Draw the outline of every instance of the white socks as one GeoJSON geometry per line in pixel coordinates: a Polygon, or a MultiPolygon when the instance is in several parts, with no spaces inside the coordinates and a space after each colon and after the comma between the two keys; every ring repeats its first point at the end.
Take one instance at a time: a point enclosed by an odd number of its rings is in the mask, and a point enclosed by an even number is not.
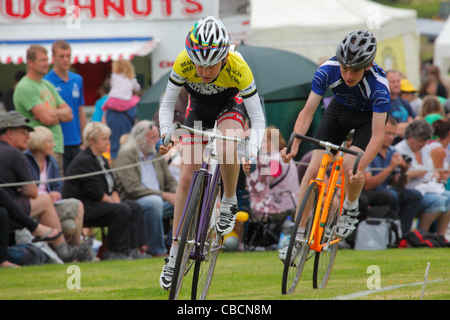
{"type": "Polygon", "coordinates": [[[222,201],[223,202],[231,204],[235,204],[236,206],[237,202],[237,198],[235,193],[234,196],[230,197],[226,197],[225,195],[223,196],[222,201]]]}
{"type": "Polygon", "coordinates": [[[349,201],[347,197],[346,197],[344,201],[343,207],[347,209],[347,210],[351,210],[359,208],[358,207],[358,199],[354,201],[349,201]]]}

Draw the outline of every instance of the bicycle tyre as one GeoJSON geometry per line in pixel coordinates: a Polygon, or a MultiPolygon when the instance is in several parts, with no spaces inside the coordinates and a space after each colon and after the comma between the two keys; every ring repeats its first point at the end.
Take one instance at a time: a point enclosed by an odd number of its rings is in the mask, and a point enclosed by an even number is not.
{"type": "MultiPolygon", "coordinates": [[[[325,288],[330,277],[334,263],[338,248],[338,241],[327,248],[323,248],[321,252],[317,252],[315,256],[313,272],[313,288],[318,289],[325,288]]],[[[321,240],[321,244],[326,244],[330,240],[335,240],[337,237],[332,228],[335,227],[339,216],[340,207],[338,198],[337,200],[337,186],[334,191],[327,219],[324,228],[324,232],[321,240]]]]}
{"type": "Polygon", "coordinates": [[[196,260],[194,270],[192,283],[191,298],[193,300],[205,300],[210,287],[215,268],[216,262],[222,245],[221,242],[222,237],[218,235],[215,229],[216,215],[218,211],[220,203],[220,184],[217,184],[214,190],[212,199],[216,199],[212,202],[207,219],[208,227],[206,231],[206,236],[202,246],[200,246],[202,255],[204,255],[204,260],[196,260]]]}
{"type": "Polygon", "coordinates": [[[195,249],[196,243],[198,221],[197,217],[201,206],[205,182],[204,172],[199,171],[195,180],[189,200],[188,198],[189,203],[187,209],[178,247],[178,251],[169,295],[169,300],[176,300],[178,297],[181,290],[183,279],[192,265],[188,266],[191,252],[195,249]]]}
{"type": "Polygon", "coordinates": [[[303,217],[307,216],[308,218],[305,227],[305,238],[307,242],[310,236],[313,222],[318,200],[319,193],[319,189],[316,182],[312,182],[309,186],[307,190],[297,213],[292,233],[290,237],[289,244],[284,265],[282,280],[282,294],[290,294],[294,292],[304,268],[304,266],[310,252],[309,245],[310,244],[302,245],[300,251],[297,256],[292,258],[292,254],[294,246],[298,241],[296,238],[298,228],[303,217]]]}

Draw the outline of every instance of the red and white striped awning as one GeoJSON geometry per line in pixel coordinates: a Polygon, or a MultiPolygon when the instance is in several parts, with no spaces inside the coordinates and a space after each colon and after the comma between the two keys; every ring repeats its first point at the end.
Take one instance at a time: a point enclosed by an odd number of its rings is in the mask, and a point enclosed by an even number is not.
{"type": "MultiPolygon", "coordinates": [[[[89,63],[105,62],[122,58],[130,60],[135,56],[145,56],[151,53],[157,46],[159,41],[152,38],[106,38],[104,39],[65,39],[71,45],[72,51],[72,63],[89,63]]],[[[47,48],[51,60],[51,49],[52,43],[56,40],[10,41],[0,41],[0,63],[5,64],[11,63],[16,64],[26,63],[26,51],[31,44],[40,44],[47,48]]]]}

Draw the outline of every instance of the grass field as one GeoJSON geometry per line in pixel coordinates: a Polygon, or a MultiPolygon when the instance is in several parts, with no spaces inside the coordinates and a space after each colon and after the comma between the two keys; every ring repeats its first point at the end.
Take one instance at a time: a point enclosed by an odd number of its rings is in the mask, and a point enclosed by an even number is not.
{"type": "MultiPolygon", "coordinates": [[[[430,262],[430,271],[423,299],[432,300],[450,300],[450,249],[390,249],[382,251],[365,251],[339,250],[331,277],[326,288],[321,290],[312,289],[312,260],[308,262],[295,294],[285,296],[281,295],[282,263],[278,260],[276,252],[228,253],[220,253],[208,300],[288,300],[317,299],[408,300],[420,299],[426,266],[430,262]],[[367,288],[377,283],[371,280],[378,276],[381,290],[367,288]],[[376,266],[378,273],[368,272],[368,266],[376,266]]],[[[142,260],[126,261],[107,261],[92,263],[78,263],[79,271],[79,282],[72,281],[76,273],[68,272],[70,264],[31,266],[18,269],[0,269],[0,300],[167,300],[168,293],[159,288],[158,279],[163,262],[162,257],[142,260]],[[81,289],[70,289],[70,284],[80,283],[81,289]]],[[[189,292],[183,293],[181,299],[189,299],[189,292]]],[[[189,287],[186,280],[183,287],[189,287]]]]}

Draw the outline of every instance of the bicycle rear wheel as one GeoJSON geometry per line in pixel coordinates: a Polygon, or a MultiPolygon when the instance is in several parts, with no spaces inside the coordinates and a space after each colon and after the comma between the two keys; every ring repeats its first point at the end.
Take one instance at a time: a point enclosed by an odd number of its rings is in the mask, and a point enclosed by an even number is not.
{"type": "Polygon", "coordinates": [[[207,229],[205,238],[200,246],[202,259],[196,261],[195,264],[192,284],[191,297],[192,300],[205,300],[209,290],[219,252],[221,251],[222,245],[222,237],[218,235],[215,229],[216,218],[220,205],[220,184],[217,184],[214,190],[211,206],[207,219],[207,229]]]}
{"type": "MultiPolygon", "coordinates": [[[[315,255],[313,274],[313,288],[323,288],[326,286],[330,276],[338,249],[338,242],[337,242],[330,245],[323,247],[321,252],[317,252],[315,255]]],[[[338,238],[335,232],[336,223],[339,216],[340,206],[339,196],[337,195],[338,187],[336,187],[333,194],[324,230],[320,244],[324,245],[338,238]]]]}
{"type": "Polygon", "coordinates": [[[297,285],[310,251],[308,242],[311,232],[319,194],[318,186],[316,182],[312,182],[309,186],[307,190],[297,213],[292,233],[290,239],[284,266],[282,280],[282,294],[290,294],[294,292],[297,285]],[[305,239],[297,239],[297,231],[300,225],[300,222],[306,220],[305,231],[305,239]]]}
{"type": "Polygon", "coordinates": [[[205,181],[204,173],[200,171],[195,179],[190,198],[186,200],[189,201],[180,238],[178,245],[178,251],[169,296],[169,300],[173,300],[177,299],[181,289],[184,276],[186,275],[192,266],[193,261],[190,262],[190,255],[195,250],[198,224],[198,218],[201,207],[203,197],[205,181]]]}

